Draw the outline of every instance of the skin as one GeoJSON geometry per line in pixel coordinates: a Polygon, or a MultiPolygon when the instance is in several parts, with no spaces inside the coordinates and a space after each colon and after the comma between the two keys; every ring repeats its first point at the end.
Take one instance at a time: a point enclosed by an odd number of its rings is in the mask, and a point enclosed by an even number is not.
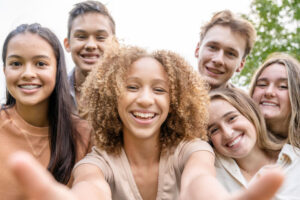
{"type": "Polygon", "coordinates": [[[225,87],[229,79],[233,76],[234,72],[239,72],[242,70],[245,61],[243,57],[246,46],[246,41],[243,36],[238,33],[231,30],[230,27],[220,25],[216,25],[209,29],[204,37],[200,43],[198,43],[195,52],[195,56],[198,60],[198,68],[199,72],[208,83],[212,89],[221,87],[225,87]]]}
{"type": "Polygon", "coordinates": [[[16,100],[16,109],[19,114],[24,120],[33,125],[42,127],[48,125],[48,120],[47,118],[49,97],[53,91],[55,86],[57,64],[55,55],[51,45],[39,36],[35,34],[27,33],[16,35],[11,39],[8,44],[5,66],[3,70],[5,75],[7,88],[10,93],[16,100]]]}
{"type": "Polygon", "coordinates": [[[288,80],[286,68],[282,64],[274,63],[263,70],[261,74],[257,80],[252,97],[254,101],[258,104],[266,120],[267,125],[269,130],[282,136],[285,137],[287,136],[288,132],[289,117],[291,113],[291,108],[288,89],[288,80]]]}
{"type": "Polygon", "coordinates": [[[254,125],[233,106],[225,100],[221,99],[213,99],[209,108],[209,119],[208,132],[210,136],[212,142],[217,152],[227,157],[232,158],[236,161],[240,168],[245,178],[249,181],[256,173],[261,167],[267,164],[275,163],[275,160],[268,156],[264,151],[260,149],[256,143],[257,139],[256,131],[254,125]]]}
{"type": "MultiPolygon", "coordinates": [[[[64,45],[67,52],[71,53],[72,59],[76,65],[75,74],[75,80],[76,86],[80,86],[84,82],[85,78],[94,66],[97,66],[101,60],[105,47],[105,41],[108,37],[113,35],[113,33],[110,24],[109,18],[101,14],[93,12],[91,12],[79,16],[74,19],[70,32],[70,38],[64,38],[64,45]]],[[[79,98],[79,93],[75,93],[78,100],[79,98]]]]}
{"type": "MultiPolygon", "coordinates": [[[[165,93],[161,93],[161,89],[158,85],[167,83],[166,74],[160,64],[155,60],[151,58],[143,58],[133,63],[132,68],[128,73],[126,84],[126,90],[119,100],[119,105],[121,100],[125,100],[124,104],[117,106],[122,120],[127,120],[124,124],[124,148],[131,167],[131,170],[140,193],[143,199],[156,199],[158,171],[159,155],[160,151],[157,147],[158,142],[157,137],[160,127],[158,124],[162,123],[165,116],[169,111],[167,104],[169,98],[165,93]],[[150,110],[150,108],[159,114],[152,119],[136,119],[132,114],[131,108],[136,109],[136,107],[150,110]],[[139,86],[137,90],[132,87],[131,78],[137,76],[134,80],[139,82],[139,86]],[[144,65],[146,71],[150,73],[144,73],[144,65]],[[148,65],[152,65],[151,69],[148,65]],[[143,131],[141,127],[145,127],[143,131]]],[[[10,165],[12,170],[20,184],[23,188],[29,199],[57,200],[68,199],[111,199],[111,191],[100,169],[93,165],[89,164],[83,164],[77,167],[74,171],[74,183],[72,191],[54,181],[47,171],[40,166],[29,154],[19,153],[13,156],[10,161],[10,165]]],[[[182,175],[181,186],[181,199],[214,199],[248,199],[256,196],[250,195],[254,192],[244,194],[230,198],[215,178],[214,165],[214,155],[206,151],[199,151],[192,154],[185,165],[182,175]],[[196,190],[190,186],[196,186],[196,190]]],[[[267,195],[271,196],[278,188],[283,180],[282,174],[276,172],[272,178],[272,185],[268,192],[264,191],[258,199],[264,199],[267,195]]]]}
{"type": "Polygon", "coordinates": [[[118,101],[118,112],[124,125],[123,133],[124,135],[124,149],[128,158],[135,181],[139,189],[141,195],[145,200],[150,199],[155,199],[157,193],[158,181],[158,173],[160,153],[159,145],[158,143],[161,125],[166,120],[169,110],[170,101],[169,94],[169,88],[167,75],[162,66],[156,59],[144,57],[133,63],[128,73],[126,83],[126,87],[125,91],[118,101]]]}

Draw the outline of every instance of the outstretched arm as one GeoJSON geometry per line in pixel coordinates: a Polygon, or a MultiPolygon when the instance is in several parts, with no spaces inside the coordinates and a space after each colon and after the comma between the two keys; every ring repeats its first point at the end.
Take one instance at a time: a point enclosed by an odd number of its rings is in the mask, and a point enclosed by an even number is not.
{"type": "Polygon", "coordinates": [[[77,167],[74,172],[74,182],[71,190],[65,186],[57,182],[46,169],[39,164],[29,153],[20,152],[13,155],[10,160],[10,166],[13,173],[14,174],[26,195],[30,200],[34,200],[38,199],[43,200],[78,200],[83,199],[96,200],[102,199],[106,200],[111,199],[111,192],[109,186],[105,180],[103,175],[100,169],[95,166],[88,164],[84,164],[77,167]]]}
{"type": "Polygon", "coordinates": [[[182,175],[181,188],[181,199],[183,200],[187,199],[191,200],[195,199],[199,199],[230,200],[253,200],[251,199],[260,200],[268,200],[272,198],[281,185],[283,181],[283,173],[279,170],[273,170],[266,173],[258,180],[247,189],[242,191],[237,194],[231,195],[227,193],[223,187],[217,180],[215,177],[214,156],[211,152],[204,151],[193,152],[186,164],[182,175]]]}

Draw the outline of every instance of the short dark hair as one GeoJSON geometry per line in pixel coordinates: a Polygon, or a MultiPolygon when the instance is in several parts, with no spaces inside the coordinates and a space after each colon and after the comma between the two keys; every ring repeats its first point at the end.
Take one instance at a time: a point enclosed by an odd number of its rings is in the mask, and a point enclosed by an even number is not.
{"type": "Polygon", "coordinates": [[[68,27],[68,31],[67,35],[69,39],[72,26],[72,24],[75,18],[81,15],[83,15],[87,13],[91,13],[92,12],[101,14],[109,19],[111,28],[113,34],[115,34],[115,24],[114,19],[113,19],[105,5],[98,1],[89,1],[91,0],[75,4],[73,9],[69,12],[68,27]]]}

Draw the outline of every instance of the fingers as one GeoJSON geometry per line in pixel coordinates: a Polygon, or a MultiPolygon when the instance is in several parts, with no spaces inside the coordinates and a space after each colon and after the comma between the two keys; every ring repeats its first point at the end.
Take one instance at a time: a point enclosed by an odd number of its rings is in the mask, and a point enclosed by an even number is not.
{"type": "Polygon", "coordinates": [[[62,199],[64,198],[59,198],[60,194],[63,190],[67,191],[64,186],[60,186],[60,185],[56,183],[54,179],[49,172],[34,159],[30,154],[23,152],[19,152],[14,154],[13,154],[9,161],[9,165],[18,182],[29,199],[40,199],[47,200],[62,199]]]}
{"type": "Polygon", "coordinates": [[[284,180],[284,176],[282,171],[279,169],[270,169],[269,171],[264,173],[255,183],[250,185],[248,189],[239,194],[235,199],[242,200],[254,200],[252,199],[259,200],[270,200],[276,193],[282,184],[284,180]]]}

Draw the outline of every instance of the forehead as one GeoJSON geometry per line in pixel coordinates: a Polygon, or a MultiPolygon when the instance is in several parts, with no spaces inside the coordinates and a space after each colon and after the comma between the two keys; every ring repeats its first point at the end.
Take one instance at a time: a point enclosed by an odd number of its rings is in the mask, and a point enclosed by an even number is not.
{"type": "Polygon", "coordinates": [[[244,52],[244,51],[246,47],[246,40],[240,33],[232,31],[232,29],[228,26],[218,25],[214,25],[216,26],[211,27],[206,33],[202,41],[204,43],[212,42],[217,43],[227,48],[230,48],[238,50],[242,52],[244,52]]]}
{"type": "Polygon", "coordinates": [[[73,32],[77,30],[91,31],[95,31],[104,30],[108,32],[106,33],[112,34],[112,30],[110,20],[108,17],[96,12],[90,12],[83,14],[76,17],[73,21],[71,27],[71,32],[73,32]]]}
{"type": "Polygon", "coordinates": [[[7,55],[5,56],[10,56],[11,54],[22,55],[26,56],[27,55],[46,55],[55,57],[53,48],[52,47],[46,40],[39,36],[39,35],[26,32],[27,33],[22,33],[15,36],[11,38],[12,39],[8,42],[7,51],[7,55]]]}
{"type": "Polygon", "coordinates": [[[219,117],[221,117],[225,114],[229,112],[236,111],[238,110],[231,104],[227,101],[221,98],[217,98],[212,100],[211,101],[209,108],[209,112],[210,114],[209,118],[212,119],[219,117]]]}
{"type": "Polygon", "coordinates": [[[261,74],[259,75],[258,79],[286,79],[288,78],[286,68],[284,65],[277,63],[273,63],[262,70],[261,74]]]}
{"type": "Polygon", "coordinates": [[[133,76],[146,78],[159,79],[166,81],[168,80],[167,74],[163,67],[161,63],[156,60],[155,58],[149,57],[144,57],[140,58],[131,64],[130,68],[128,69],[127,76],[129,77],[133,76]]]}

